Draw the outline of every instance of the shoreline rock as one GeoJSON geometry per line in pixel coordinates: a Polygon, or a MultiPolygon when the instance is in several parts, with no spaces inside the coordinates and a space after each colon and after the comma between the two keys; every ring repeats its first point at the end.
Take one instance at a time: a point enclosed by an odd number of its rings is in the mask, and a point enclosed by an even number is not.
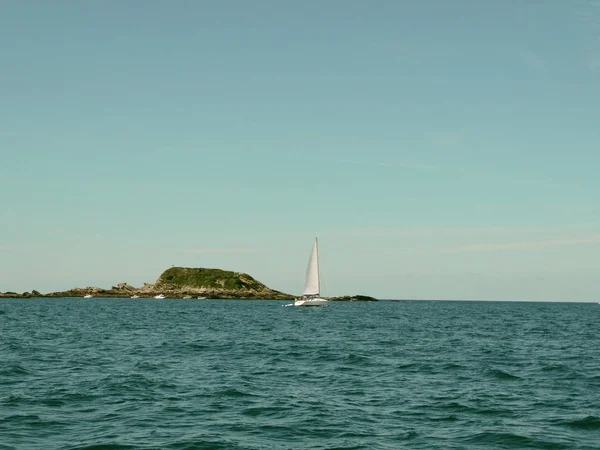
{"type": "Polygon", "coordinates": [[[379,301],[379,300],[373,297],[362,295],[357,295],[353,296],[348,296],[330,297],[326,297],[328,300],[333,301],[379,301]]]}

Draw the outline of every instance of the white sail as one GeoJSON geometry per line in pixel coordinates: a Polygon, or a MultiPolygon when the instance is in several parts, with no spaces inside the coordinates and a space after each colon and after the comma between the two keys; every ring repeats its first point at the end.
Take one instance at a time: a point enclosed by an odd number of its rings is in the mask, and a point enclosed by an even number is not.
{"type": "Polygon", "coordinates": [[[307,268],[306,273],[305,283],[303,293],[304,296],[310,296],[314,295],[319,296],[320,292],[319,272],[318,257],[318,244],[316,238],[311,253],[309,260],[307,268]]]}

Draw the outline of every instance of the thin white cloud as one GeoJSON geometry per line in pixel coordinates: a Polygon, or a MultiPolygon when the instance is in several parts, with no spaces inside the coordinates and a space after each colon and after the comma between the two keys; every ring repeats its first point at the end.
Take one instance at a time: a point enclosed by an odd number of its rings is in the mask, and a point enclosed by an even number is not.
{"type": "Polygon", "coordinates": [[[433,170],[439,167],[427,164],[419,163],[403,163],[389,162],[367,161],[361,161],[349,159],[345,159],[340,161],[341,163],[348,164],[364,165],[382,167],[399,168],[404,169],[427,170],[433,170]]]}
{"type": "Polygon", "coordinates": [[[266,251],[262,249],[250,248],[165,248],[161,251],[176,253],[189,253],[212,254],[230,254],[253,253],[261,253],[266,251]]]}

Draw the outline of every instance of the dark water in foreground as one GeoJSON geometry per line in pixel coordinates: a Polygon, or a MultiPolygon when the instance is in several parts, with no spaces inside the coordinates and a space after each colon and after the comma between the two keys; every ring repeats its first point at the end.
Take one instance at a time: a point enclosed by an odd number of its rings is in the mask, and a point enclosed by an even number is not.
{"type": "Polygon", "coordinates": [[[401,449],[600,449],[600,304],[424,302],[335,303],[320,309],[282,308],[283,301],[214,301],[92,298],[85,299],[0,300],[0,449],[401,449]]]}

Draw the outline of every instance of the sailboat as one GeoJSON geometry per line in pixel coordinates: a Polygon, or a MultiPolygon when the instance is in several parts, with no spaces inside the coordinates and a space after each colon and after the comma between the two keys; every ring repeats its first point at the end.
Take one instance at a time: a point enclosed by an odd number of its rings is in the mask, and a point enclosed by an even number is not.
{"type": "Polygon", "coordinates": [[[310,255],[306,273],[304,288],[302,295],[302,297],[295,299],[293,306],[322,306],[327,304],[328,300],[320,297],[320,281],[318,255],[318,241],[316,237],[315,239],[312,250],[310,255]]]}

